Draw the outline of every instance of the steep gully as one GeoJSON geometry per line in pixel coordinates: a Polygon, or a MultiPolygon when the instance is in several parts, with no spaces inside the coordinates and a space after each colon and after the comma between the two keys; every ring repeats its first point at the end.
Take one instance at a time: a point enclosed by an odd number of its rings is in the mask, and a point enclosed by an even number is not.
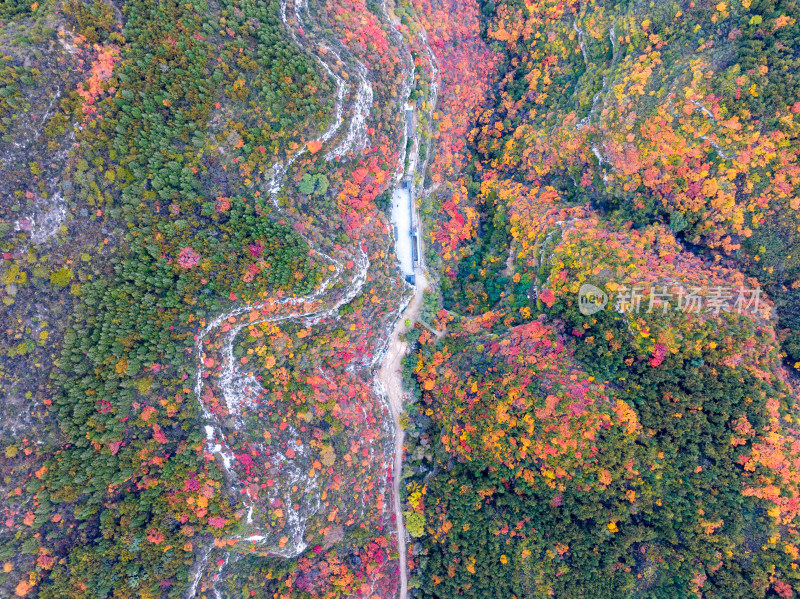
{"type": "MultiPolygon", "coordinates": [[[[207,451],[217,455],[233,487],[238,486],[232,467],[234,457],[218,418],[210,411],[203,398],[204,380],[208,375],[207,369],[219,363],[218,384],[231,421],[243,428],[242,408],[252,403],[259,395],[260,385],[255,378],[240,371],[234,356],[234,342],[243,327],[266,322],[277,323],[300,322],[307,327],[329,318],[338,318],[338,310],[361,294],[370,264],[368,258],[359,245],[353,276],[349,282],[342,281],[343,267],[332,250],[326,253],[306,239],[317,256],[334,267],[331,275],[314,291],[308,295],[279,298],[239,306],[216,317],[201,330],[196,339],[197,374],[194,388],[205,424],[207,451]],[[221,334],[222,348],[217,358],[205,354],[204,342],[211,334],[221,334]],[[244,314],[274,310],[286,309],[255,320],[238,321],[244,314]],[[238,323],[224,331],[223,324],[231,322],[238,323]]],[[[393,464],[393,493],[398,543],[401,599],[408,596],[405,533],[400,495],[404,434],[400,421],[403,403],[403,393],[400,375],[401,360],[408,347],[399,337],[405,330],[405,319],[414,320],[421,305],[423,291],[427,284],[423,271],[417,267],[414,294],[399,310],[395,327],[372,366],[383,356],[382,363],[374,380],[374,391],[385,406],[386,417],[390,418],[394,449],[393,464]]],[[[307,547],[304,538],[306,520],[321,507],[316,482],[279,452],[274,458],[285,468],[280,492],[289,507],[293,504],[290,488],[299,488],[295,496],[305,499],[302,510],[288,509],[287,524],[292,528],[292,539],[283,547],[270,544],[269,534],[258,531],[240,540],[264,545],[262,551],[289,559],[299,556],[307,547]]],[[[303,14],[310,18],[307,0],[293,0],[293,24],[287,18],[288,0],[281,0],[280,17],[285,28],[300,49],[311,53],[335,85],[335,111],[332,123],[316,140],[324,144],[330,142],[340,131],[344,122],[346,82],[336,71],[346,64],[330,45],[309,35],[309,28],[304,27],[303,14]]],[[[349,124],[339,143],[325,153],[324,158],[329,161],[364,149],[367,141],[366,122],[373,99],[373,90],[364,65],[352,56],[348,79],[357,81],[355,97],[351,107],[349,124]]],[[[404,169],[408,127],[404,127],[399,161],[394,180],[396,188],[406,176],[424,172],[429,156],[419,165],[419,141],[414,131],[408,170],[404,169]]],[[[285,174],[294,161],[307,151],[307,143],[285,161],[274,164],[265,188],[278,214],[286,215],[277,199],[285,174]]],[[[212,552],[209,546],[201,550],[186,597],[194,598],[212,552]]],[[[421,28],[421,37],[431,68],[430,111],[435,106],[438,93],[438,66],[421,28]]],[[[408,101],[414,84],[413,62],[409,51],[407,58],[407,68],[400,96],[408,101]]],[[[383,3],[382,8],[394,38],[404,45],[391,13],[383,3]]],[[[254,500],[245,486],[247,524],[253,525],[254,500]]],[[[231,555],[228,551],[214,578],[228,563],[231,555]]],[[[310,450],[303,444],[295,450],[301,454],[310,450]]],[[[222,597],[212,582],[212,592],[218,597],[222,597]]],[[[422,184],[419,176],[414,182],[414,188],[422,184]]]]}

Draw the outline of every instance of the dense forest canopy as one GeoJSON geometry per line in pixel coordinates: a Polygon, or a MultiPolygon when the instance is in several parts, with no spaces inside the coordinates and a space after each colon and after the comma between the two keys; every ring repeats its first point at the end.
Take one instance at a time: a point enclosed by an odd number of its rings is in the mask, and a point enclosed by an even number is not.
{"type": "Polygon", "coordinates": [[[53,599],[251,597],[277,598],[414,597],[789,598],[800,592],[800,431],[797,427],[800,357],[800,7],[795,0],[663,1],[535,0],[6,0],[0,7],[0,325],[2,516],[0,523],[0,596],[53,599]],[[401,272],[397,259],[404,243],[413,243],[414,277],[401,272]]]}

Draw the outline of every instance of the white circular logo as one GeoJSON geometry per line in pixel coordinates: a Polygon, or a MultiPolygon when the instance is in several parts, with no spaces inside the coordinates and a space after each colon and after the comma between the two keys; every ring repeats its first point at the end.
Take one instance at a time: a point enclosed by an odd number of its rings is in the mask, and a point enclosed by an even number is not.
{"type": "Polygon", "coordinates": [[[592,315],[604,309],[608,303],[608,295],[601,289],[589,283],[583,283],[579,290],[579,310],[584,315],[592,315]]]}

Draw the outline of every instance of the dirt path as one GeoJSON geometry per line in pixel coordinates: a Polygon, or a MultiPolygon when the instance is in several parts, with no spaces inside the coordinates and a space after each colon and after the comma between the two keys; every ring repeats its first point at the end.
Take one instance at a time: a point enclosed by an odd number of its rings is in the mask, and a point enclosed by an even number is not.
{"type": "Polygon", "coordinates": [[[428,284],[424,272],[417,268],[415,295],[400,318],[390,338],[389,345],[377,376],[378,380],[382,383],[386,392],[391,410],[395,432],[395,443],[393,473],[393,486],[394,506],[397,528],[401,587],[399,599],[407,599],[408,579],[406,557],[406,533],[402,511],[400,488],[403,459],[405,433],[399,422],[403,407],[403,394],[401,371],[401,361],[408,351],[408,344],[400,339],[400,335],[409,330],[405,325],[406,320],[415,321],[421,307],[424,291],[428,284]]]}
{"type": "MultiPolygon", "coordinates": [[[[415,322],[422,305],[424,292],[429,285],[424,270],[424,241],[422,225],[415,210],[412,216],[411,228],[416,228],[419,239],[419,264],[414,268],[415,280],[415,294],[399,319],[389,339],[388,346],[376,378],[384,390],[391,412],[394,430],[393,491],[400,573],[400,588],[399,599],[407,599],[408,589],[408,578],[406,540],[406,530],[403,517],[400,488],[404,453],[405,432],[399,422],[404,406],[404,394],[401,375],[402,359],[409,351],[408,344],[400,339],[400,335],[407,332],[406,321],[415,322]]],[[[399,169],[396,186],[406,174],[425,173],[430,155],[429,148],[423,163],[419,165],[419,140],[416,130],[412,136],[413,142],[408,171],[403,166],[405,156],[400,157],[399,169]]],[[[431,93],[428,126],[428,135],[431,136],[432,111],[438,100],[438,65],[426,38],[425,29],[420,32],[432,70],[431,93]]],[[[421,191],[423,177],[412,185],[413,195],[418,195],[421,191]]],[[[397,18],[393,12],[386,11],[385,1],[383,7],[392,24],[397,18]]],[[[407,85],[406,90],[407,98],[406,107],[410,99],[411,86],[407,85]]],[[[413,81],[413,72],[410,72],[407,82],[413,81]]],[[[435,331],[438,339],[444,332],[435,331]]],[[[405,133],[402,146],[406,145],[405,133]]]]}

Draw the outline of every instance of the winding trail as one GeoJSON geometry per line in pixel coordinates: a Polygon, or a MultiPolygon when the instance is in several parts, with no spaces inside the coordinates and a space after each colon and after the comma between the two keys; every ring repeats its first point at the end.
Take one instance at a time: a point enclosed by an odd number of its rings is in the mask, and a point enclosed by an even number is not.
{"type": "MultiPolygon", "coordinates": [[[[217,316],[202,329],[196,339],[197,371],[194,390],[199,402],[205,425],[207,447],[210,453],[219,455],[231,485],[236,488],[236,476],[232,468],[234,457],[219,419],[206,406],[203,392],[207,369],[220,364],[219,386],[230,420],[234,421],[236,429],[243,431],[242,408],[255,402],[263,388],[253,376],[242,372],[234,356],[234,343],[242,328],[266,322],[274,323],[301,322],[307,327],[318,323],[324,319],[337,316],[339,309],[359,295],[366,281],[369,260],[359,245],[353,276],[342,290],[336,289],[343,275],[342,262],[315,247],[310,238],[303,237],[316,256],[334,267],[333,273],[313,292],[305,296],[279,297],[260,302],[241,305],[217,316]],[[222,349],[218,356],[206,355],[203,343],[213,334],[221,334],[223,339],[222,349]],[[238,320],[243,315],[260,311],[263,317],[238,320]],[[289,312],[271,313],[285,307],[289,312]],[[237,323],[232,328],[222,329],[229,323],[237,323]]],[[[317,487],[316,480],[307,478],[286,456],[278,452],[274,461],[285,466],[288,479],[287,489],[297,485],[306,501],[303,510],[288,509],[287,521],[292,530],[291,543],[284,547],[271,546],[264,548],[266,552],[288,558],[295,557],[307,549],[303,537],[307,518],[319,509],[319,500],[310,505],[311,494],[317,487]]],[[[281,0],[279,17],[295,42],[301,49],[312,43],[315,57],[336,84],[336,106],[334,122],[314,141],[325,144],[333,139],[343,124],[345,82],[333,69],[343,64],[338,54],[323,44],[302,41],[287,20],[287,0],[281,0]]],[[[366,143],[366,127],[365,118],[372,100],[372,89],[365,77],[366,69],[356,60],[359,84],[352,110],[353,116],[344,139],[325,156],[328,160],[342,156],[354,149],[362,149],[366,143]]],[[[307,151],[307,142],[287,160],[275,164],[264,187],[277,213],[288,217],[278,202],[278,195],[289,167],[307,151]]],[[[308,11],[307,0],[296,0],[294,4],[295,28],[303,28],[302,9],[308,11]]],[[[245,504],[248,511],[247,524],[253,525],[254,499],[245,487],[245,504]]],[[[267,534],[258,531],[242,540],[263,543],[269,539],[267,534]]],[[[308,449],[302,445],[294,450],[302,454],[308,449]]],[[[292,504],[288,491],[281,498],[292,504]]]]}
{"type": "MultiPolygon", "coordinates": [[[[234,344],[242,328],[265,322],[277,323],[300,322],[307,328],[327,318],[337,317],[339,309],[359,295],[366,281],[369,261],[360,244],[355,257],[355,267],[349,282],[342,281],[343,266],[341,261],[317,248],[310,238],[303,236],[316,257],[334,267],[333,271],[316,290],[305,296],[277,297],[261,302],[241,305],[219,315],[203,327],[195,339],[197,366],[194,388],[204,422],[208,452],[219,456],[222,467],[233,489],[238,490],[239,483],[233,470],[234,454],[222,426],[222,419],[211,412],[204,400],[205,381],[214,365],[220,366],[218,385],[227,410],[228,422],[232,421],[236,429],[243,430],[242,408],[253,403],[264,389],[254,377],[241,371],[234,355],[234,344]],[[207,355],[203,344],[213,335],[221,335],[222,348],[218,355],[207,355]],[[259,312],[262,317],[254,319],[242,317],[259,312]]],[[[287,509],[287,525],[291,530],[291,541],[283,547],[273,544],[264,548],[265,552],[287,558],[297,557],[306,549],[304,536],[306,520],[320,508],[318,483],[315,478],[310,478],[279,451],[273,458],[275,464],[283,466],[285,492],[276,489],[273,499],[278,496],[290,506],[295,503],[289,490],[295,485],[301,509],[287,509]]],[[[312,46],[310,51],[336,85],[334,120],[315,141],[326,144],[338,134],[344,121],[346,83],[335,69],[346,69],[340,55],[323,43],[310,40],[307,32],[300,36],[294,31],[303,29],[302,11],[308,12],[307,0],[294,0],[294,27],[287,21],[287,0],[281,0],[279,13],[281,21],[295,43],[302,49],[312,46]]],[[[329,161],[343,156],[352,151],[362,151],[367,142],[366,121],[372,101],[372,86],[366,78],[366,67],[354,58],[358,86],[350,110],[352,114],[349,125],[340,142],[326,153],[325,159],[329,161]]],[[[277,201],[287,170],[308,148],[307,142],[287,159],[273,165],[264,188],[278,215],[288,216],[277,201]]],[[[255,500],[245,486],[243,502],[247,510],[247,524],[257,529],[241,540],[263,544],[269,541],[269,535],[254,525],[253,518],[255,500]]],[[[203,550],[186,594],[187,598],[195,598],[199,583],[207,568],[210,552],[209,547],[203,550]]],[[[293,449],[298,454],[303,455],[308,449],[303,444],[293,449]]],[[[212,592],[219,597],[219,591],[212,586],[212,592]]]]}
{"type": "MultiPolygon", "coordinates": [[[[331,248],[328,254],[317,247],[308,236],[303,236],[315,258],[333,267],[332,272],[314,291],[304,296],[273,297],[265,301],[240,305],[220,314],[205,325],[195,338],[195,353],[198,366],[193,388],[203,416],[208,452],[218,456],[231,488],[242,493],[251,534],[237,538],[262,545],[262,551],[288,559],[300,556],[307,548],[304,538],[307,519],[320,509],[318,482],[296,466],[279,451],[273,455],[273,463],[283,468],[281,484],[268,499],[280,498],[289,506],[296,504],[301,507],[287,510],[287,525],[291,530],[291,541],[285,546],[272,545],[269,533],[252,520],[256,503],[247,486],[240,483],[233,469],[234,452],[226,437],[223,421],[236,430],[244,430],[243,408],[255,403],[263,389],[253,375],[244,373],[234,355],[234,344],[243,327],[260,324],[297,322],[308,328],[328,318],[338,318],[339,309],[360,295],[366,281],[370,262],[360,243],[357,251],[346,256],[331,248]],[[204,389],[213,367],[219,367],[214,376],[227,412],[222,415],[213,414],[206,403],[204,389]],[[222,342],[220,350],[208,355],[204,349],[213,335],[222,342]],[[342,261],[355,253],[355,264],[347,281],[342,261]]],[[[307,0],[280,0],[279,16],[286,30],[299,48],[312,54],[325,72],[335,83],[335,108],[332,123],[314,141],[334,144],[323,156],[327,162],[364,149],[368,140],[366,125],[373,99],[373,90],[363,63],[353,56],[349,57],[349,68],[340,55],[304,25],[303,14],[311,18],[307,0]],[[349,125],[343,131],[346,92],[350,86],[337,71],[347,72],[347,79],[356,81],[355,97],[349,105],[349,125]],[[293,3],[293,23],[287,19],[288,1],[293,3]]],[[[374,379],[376,392],[393,424],[393,499],[398,541],[400,580],[400,599],[407,598],[406,532],[403,520],[400,487],[405,434],[400,422],[404,396],[401,377],[401,360],[409,348],[399,337],[406,332],[405,320],[416,320],[427,283],[424,272],[418,268],[414,293],[408,304],[398,310],[396,324],[386,344],[380,368],[374,379]]],[[[277,199],[289,168],[308,148],[308,142],[284,160],[274,164],[263,187],[277,214],[289,218],[277,199]]],[[[208,566],[212,548],[202,548],[186,597],[193,598],[208,566]]],[[[431,113],[438,97],[438,68],[422,28],[421,34],[432,68],[431,113]]],[[[427,150],[423,165],[419,164],[419,138],[414,132],[409,174],[423,173],[431,150],[427,150]]],[[[413,61],[409,49],[407,70],[404,74],[400,97],[410,98],[414,80],[413,61]]],[[[399,185],[405,174],[404,163],[407,135],[404,127],[402,149],[394,184],[399,185]]],[[[389,11],[382,5],[393,34],[403,42],[389,11]]],[[[226,553],[223,565],[218,568],[215,580],[231,556],[226,553]]],[[[301,455],[309,450],[302,444],[294,450],[301,455]]],[[[220,592],[212,584],[211,591],[219,598],[220,592]]]]}

